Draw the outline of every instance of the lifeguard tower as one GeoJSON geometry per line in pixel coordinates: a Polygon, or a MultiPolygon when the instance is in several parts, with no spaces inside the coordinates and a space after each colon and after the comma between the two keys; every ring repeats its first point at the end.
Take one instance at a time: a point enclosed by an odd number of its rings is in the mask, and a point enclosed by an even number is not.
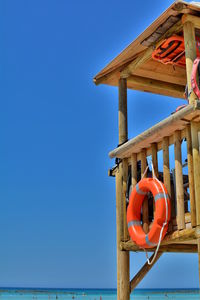
{"type": "MultiPolygon", "coordinates": [[[[130,280],[129,267],[129,251],[144,251],[129,238],[126,218],[127,206],[126,201],[128,174],[131,174],[132,189],[136,184],[147,167],[147,157],[151,156],[156,176],[163,182],[167,189],[171,203],[171,218],[167,233],[160,245],[154,264],[164,252],[198,253],[199,259],[199,274],[200,272],[200,152],[200,102],[191,85],[191,78],[193,63],[197,56],[196,38],[200,36],[200,2],[190,2],[178,1],[173,4],[156,20],[134,41],[99,73],[94,78],[95,85],[103,84],[118,86],[119,94],[118,119],[119,137],[119,146],[110,152],[109,156],[116,159],[116,164],[109,172],[109,176],[115,176],[116,182],[116,206],[117,228],[117,290],[118,300],[128,300],[131,292],[153,266],[146,263],[134,278],[130,280]],[[163,120],[136,137],[128,139],[127,124],[127,88],[131,89],[179,98],[184,98],[186,84],[188,88],[188,105],[163,120]],[[152,54],[164,40],[175,35],[184,38],[185,67],[174,64],[165,64],[152,58],[152,54]],[[183,176],[182,154],[181,145],[184,139],[187,145],[187,160],[188,174],[183,176]],[[174,148],[175,169],[173,177],[169,164],[169,148],[172,144],[174,148]],[[160,150],[163,156],[163,171],[159,173],[157,156],[160,150]]],[[[148,201],[144,201],[142,211],[142,224],[144,231],[148,232],[150,223],[149,206],[148,201]]],[[[156,250],[153,248],[146,251],[156,250]]]]}

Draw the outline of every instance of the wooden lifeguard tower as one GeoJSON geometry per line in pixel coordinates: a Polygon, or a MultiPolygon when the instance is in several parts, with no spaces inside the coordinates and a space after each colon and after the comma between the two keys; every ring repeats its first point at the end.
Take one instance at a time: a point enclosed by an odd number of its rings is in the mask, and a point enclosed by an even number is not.
{"type": "MultiPolygon", "coordinates": [[[[173,4],[133,42],[98,74],[94,79],[95,84],[103,84],[118,86],[119,92],[118,120],[119,134],[119,146],[108,154],[112,158],[116,158],[116,165],[108,174],[116,177],[116,205],[117,227],[117,288],[118,300],[126,300],[130,298],[130,293],[137,285],[152,267],[146,263],[134,278],[130,280],[129,271],[129,251],[143,251],[129,238],[126,219],[126,209],[127,177],[131,170],[132,188],[138,181],[138,172],[143,175],[147,162],[147,157],[151,156],[156,176],[162,180],[166,186],[171,199],[172,214],[168,232],[161,244],[155,263],[164,252],[171,252],[198,253],[199,259],[199,275],[200,273],[200,102],[191,88],[191,76],[193,64],[196,57],[196,36],[200,37],[200,3],[179,1],[173,4]],[[190,92],[189,97],[189,104],[185,107],[134,138],[128,140],[127,123],[127,88],[179,98],[183,98],[186,84],[190,92]],[[175,34],[184,37],[186,63],[186,67],[175,66],[159,62],[152,59],[152,53],[159,43],[175,34]],[[183,176],[182,155],[181,144],[184,139],[187,144],[187,158],[188,174],[183,176]],[[173,181],[169,163],[169,149],[170,145],[174,145],[175,168],[175,180],[173,181]],[[163,156],[163,171],[159,173],[157,153],[162,150],[163,156]]],[[[142,215],[143,229],[147,233],[150,224],[148,200],[143,204],[142,215]]]]}

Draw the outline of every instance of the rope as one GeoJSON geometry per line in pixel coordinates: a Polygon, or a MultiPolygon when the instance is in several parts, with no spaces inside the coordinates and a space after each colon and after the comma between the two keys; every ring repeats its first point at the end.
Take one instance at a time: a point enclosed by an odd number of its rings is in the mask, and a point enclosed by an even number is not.
{"type": "MultiPolygon", "coordinates": [[[[146,250],[144,249],[146,256],[148,264],[148,265],[152,265],[155,260],[161,243],[163,231],[165,226],[167,225],[168,215],[168,205],[166,193],[163,187],[163,186],[160,181],[156,178],[154,169],[152,161],[151,160],[152,172],[153,179],[155,179],[157,181],[161,188],[163,192],[165,200],[166,208],[166,215],[165,222],[163,224],[162,228],[160,232],[159,240],[153,257],[151,261],[150,260],[148,256],[148,254],[146,250]]],[[[144,175],[145,176],[146,173],[145,173],[149,167],[148,165],[147,167],[142,177],[142,179],[144,175]]]]}

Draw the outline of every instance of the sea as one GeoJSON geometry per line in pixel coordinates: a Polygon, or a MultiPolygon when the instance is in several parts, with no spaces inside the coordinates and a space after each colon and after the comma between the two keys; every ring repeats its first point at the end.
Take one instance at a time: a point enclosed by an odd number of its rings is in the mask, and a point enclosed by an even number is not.
{"type": "MultiPolygon", "coordinates": [[[[58,299],[63,300],[75,299],[76,300],[117,300],[117,294],[116,289],[51,289],[13,288],[0,288],[0,300],[54,300],[58,299]]],[[[186,300],[200,299],[200,290],[194,289],[136,289],[131,295],[131,300],[165,300],[169,299],[180,300],[186,300]]]]}

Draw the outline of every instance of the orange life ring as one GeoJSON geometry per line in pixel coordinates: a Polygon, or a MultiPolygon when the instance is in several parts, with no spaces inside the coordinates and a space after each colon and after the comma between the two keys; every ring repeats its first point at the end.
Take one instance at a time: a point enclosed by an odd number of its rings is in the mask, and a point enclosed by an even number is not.
{"type": "Polygon", "coordinates": [[[161,240],[163,239],[167,231],[168,227],[168,223],[170,219],[171,213],[170,200],[168,195],[167,190],[163,183],[156,178],[144,178],[136,185],[132,191],[130,196],[129,203],[127,211],[127,219],[128,229],[130,236],[135,243],[139,246],[143,248],[150,248],[154,247],[158,244],[162,227],[165,222],[167,222],[163,229],[161,240]],[[153,223],[151,228],[148,234],[145,234],[142,227],[141,220],[141,212],[142,204],[148,192],[151,192],[154,198],[155,202],[155,210],[153,223]],[[167,200],[167,206],[165,205],[167,200]]]}

